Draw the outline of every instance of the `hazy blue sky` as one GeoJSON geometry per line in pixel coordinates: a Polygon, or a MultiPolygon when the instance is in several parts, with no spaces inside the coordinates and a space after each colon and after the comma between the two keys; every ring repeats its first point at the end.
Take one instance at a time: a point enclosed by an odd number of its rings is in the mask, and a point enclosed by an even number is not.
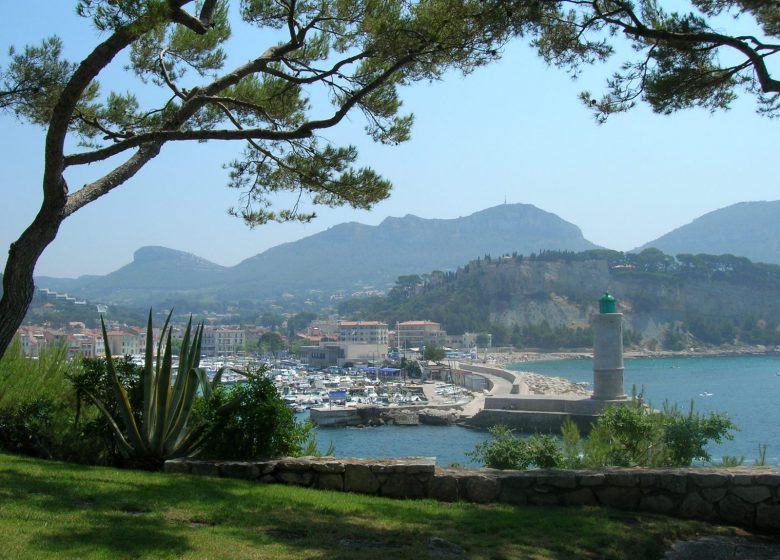
{"type": "MultiPolygon", "coordinates": [[[[777,123],[755,115],[753,99],[744,96],[730,112],[711,114],[698,109],[667,117],[652,114],[645,106],[598,126],[576,96],[583,88],[598,92],[613,66],[591,67],[574,83],[561,70],[547,68],[528,46],[517,41],[506,48],[503,60],[464,78],[454,73],[441,82],[414,85],[403,92],[405,108],[417,115],[412,140],[398,148],[375,145],[362,134],[362,117],[356,114],[344,125],[323,135],[336,142],[357,144],[363,165],[370,165],[394,182],[393,195],[369,212],[322,208],[312,224],[273,224],[251,230],[225,213],[238,194],[226,188],[222,163],[241,150],[238,143],[167,145],[159,157],[128,183],[64,221],[58,237],[38,262],[37,275],[67,276],[108,273],[131,261],[134,250],[145,245],[159,245],[188,251],[223,265],[232,265],[278,244],[303,238],[348,220],[377,225],[386,217],[412,214],[427,218],[453,218],[503,203],[529,203],[578,225],[588,240],[613,249],[630,250],[713,210],[741,201],[778,199],[777,123]]],[[[6,116],[0,117],[0,177],[4,198],[0,214],[0,244],[4,264],[8,246],[31,221],[39,205],[43,131],[6,116]]],[[[64,39],[68,58],[81,59],[99,37],[88,21],[75,16],[69,0],[38,0],[5,5],[0,37],[3,60],[8,46],[37,43],[41,37],[56,33],[64,39]]],[[[130,81],[122,82],[119,69],[102,79],[104,90],[133,88],[130,81]]],[[[72,189],[96,177],[94,168],[67,175],[72,189]]],[[[264,42],[243,40],[236,50],[249,54],[253,45],[267,46],[264,42]]]]}

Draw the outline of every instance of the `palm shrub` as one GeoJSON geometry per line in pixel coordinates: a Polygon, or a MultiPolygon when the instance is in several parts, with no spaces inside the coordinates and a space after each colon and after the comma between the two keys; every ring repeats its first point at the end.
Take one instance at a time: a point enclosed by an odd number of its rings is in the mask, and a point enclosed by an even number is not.
{"type": "MultiPolygon", "coordinates": [[[[160,469],[165,460],[195,455],[202,446],[208,426],[206,422],[191,422],[194,404],[200,390],[204,399],[210,399],[225,368],[218,371],[213,381],[209,382],[206,370],[199,365],[203,330],[202,324],[192,330],[192,319],[188,322],[181,345],[179,367],[175,377],[173,371],[171,314],[166,318],[157,346],[156,359],[153,353],[154,346],[151,309],[147,327],[145,361],[141,377],[142,397],[140,410],[134,409],[125,387],[121,381],[111,354],[105,325],[101,316],[101,324],[106,352],[106,362],[110,376],[116,408],[114,414],[105,401],[83,386],[79,387],[105,417],[112,432],[119,452],[129,465],[142,468],[160,469]]],[[[216,413],[224,413],[237,404],[237,397],[222,402],[216,413]]]]}

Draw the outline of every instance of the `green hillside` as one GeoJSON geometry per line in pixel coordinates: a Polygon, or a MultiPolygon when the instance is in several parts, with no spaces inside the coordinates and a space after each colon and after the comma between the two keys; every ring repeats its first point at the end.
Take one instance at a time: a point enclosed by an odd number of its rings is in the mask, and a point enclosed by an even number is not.
{"type": "Polygon", "coordinates": [[[677,259],[652,249],[636,254],[603,250],[578,253],[550,252],[527,256],[517,254],[498,258],[486,256],[449,273],[434,272],[424,276],[401,277],[387,296],[351,300],[339,305],[340,314],[355,319],[378,319],[392,323],[413,319],[438,321],[451,335],[466,332],[492,332],[494,344],[522,347],[565,348],[590,346],[589,316],[597,312],[597,300],[606,289],[618,298],[620,311],[625,315],[626,343],[655,348],[680,349],[686,345],[757,344],[780,346],[780,303],[776,298],[780,285],[780,266],[753,263],[747,259],[726,255],[679,255],[677,259]]]}
{"type": "Polygon", "coordinates": [[[692,222],[640,247],[638,250],[654,247],[666,253],[674,255],[681,253],[730,254],[747,257],[755,262],[780,264],[780,201],[757,201],[740,203],[705,214],[692,222]]]}

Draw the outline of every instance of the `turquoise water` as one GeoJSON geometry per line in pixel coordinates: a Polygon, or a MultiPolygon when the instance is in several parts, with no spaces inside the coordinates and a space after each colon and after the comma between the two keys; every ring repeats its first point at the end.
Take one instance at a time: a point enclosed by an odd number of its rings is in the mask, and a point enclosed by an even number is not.
{"type": "MultiPolygon", "coordinates": [[[[645,400],[657,408],[661,408],[665,399],[687,409],[691,401],[699,412],[718,411],[725,412],[741,428],[733,440],[708,448],[714,459],[726,455],[745,457],[747,464],[752,464],[757,457],[759,444],[768,444],[767,462],[780,466],[780,375],[780,356],[742,356],[737,357],[710,357],[653,359],[643,358],[625,360],[624,387],[629,394],[633,386],[644,391],[645,400]]],[[[592,362],[588,359],[517,364],[511,368],[564,377],[579,382],[592,382],[592,362]]]]}
{"type": "MultiPolygon", "coordinates": [[[[757,456],[759,444],[768,444],[767,463],[780,465],[780,375],[780,357],[770,356],[752,357],[745,357],[636,359],[625,361],[625,387],[629,393],[633,385],[643,388],[646,400],[658,408],[666,400],[687,408],[692,399],[697,411],[725,411],[742,430],[736,434],[735,440],[711,447],[710,452],[715,460],[724,455],[743,456],[750,465],[757,456]]],[[[465,453],[474,449],[475,444],[486,439],[486,432],[455,426],[385,426],[369,428],[319,428],[317,437],[322,449],[331,441],[336,445],[335,455],[342,457],[371,457],[436,456],[438,464],[444,466],[456,463],[466,466],[474,466],[465,453]]],[[[592,363],[589,359],[516,364],[514,369],[564,377],[579,382],[592,382],[592,363]]]]}

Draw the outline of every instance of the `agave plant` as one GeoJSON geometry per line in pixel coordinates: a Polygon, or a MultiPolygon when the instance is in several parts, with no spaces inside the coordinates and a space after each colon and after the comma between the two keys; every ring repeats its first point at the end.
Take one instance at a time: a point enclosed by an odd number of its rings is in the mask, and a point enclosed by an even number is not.
{"type": "MultiPolygon", "coordinates": [[[[120,453],[135,466],[159,468],[165,460],[195,455],[202,444],[208,426],[204,424],[190,425],[193,408],[199,387],[204,398],[209,399],[213,390],[220,382],[222,374],[226,368],[221,368],[210,383],[205,369],[200,367],[200,355],[203,330],[202,322],[192,331],[192,317],[189,321],[183,337],[177,374],[173,376],[170,313],[166,319],[157,345],[156,360],[153,354],[154,346],[151,309],[147,326],[145,360],[142,377],[143,391],[142,411],[136,416],[124,387],[119,380],[112,358],[106,328],[102,318],[101,323],[106,353],[107,365],[124,430],[100,400],[86,390],[85,393],[105,416],[112,430],[120,453]]],[[[239,404],[234,399],[224,404],[218,412],[226,412],[239,404]]]]}

